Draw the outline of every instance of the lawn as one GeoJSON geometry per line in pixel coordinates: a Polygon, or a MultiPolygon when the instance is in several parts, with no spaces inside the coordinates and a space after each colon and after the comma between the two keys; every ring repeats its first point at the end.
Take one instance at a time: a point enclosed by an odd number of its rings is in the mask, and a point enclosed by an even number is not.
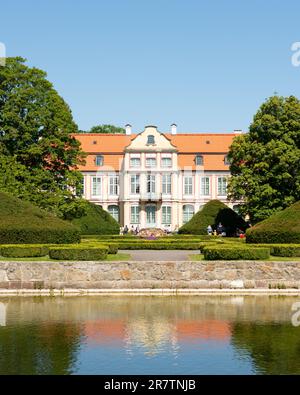
{"type": "MultiPolygon", "coordinates": [[[[0,261],[26,261],[30,262],[35,261],[46,261],[57,262],[57,260],[51,259],[47,256],[41,257],[15,258],[1,257],[0,255],[0,261]]],[[[131,259],[131,255],[129,254],[119,253],[117,254],[111,254],[107,255],[107,258],[103,261],[126,261],[131,259]]]]}

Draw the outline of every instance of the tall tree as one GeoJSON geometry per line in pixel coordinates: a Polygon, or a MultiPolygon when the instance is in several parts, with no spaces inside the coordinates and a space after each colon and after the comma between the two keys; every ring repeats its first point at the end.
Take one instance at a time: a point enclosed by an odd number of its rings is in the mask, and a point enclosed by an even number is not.
{"type": "Polygon", "coordinates": [[[126,129],[112,125],[108,125],[104,124],[105,125],[99,125],[92,127],[88,133],[93,133],[110,134],[124,134],[126,129]]]}
{"type": "Polygon", "coordinates": [[[262,105],[254,117],[248,133],[235,138],[231,146],[228,157],[231,163],[230,169],[232,175],[230,179],[228,188],[229,198],[236,200],[243,199],[244,203],[241,207],[242,213],[250,215],[251,221],[256,222],[266,218],[276,211],[286,208],[296,201],[300,200],[300,102],[295,96],[285,97],[272,96],[262,105]]]}
{"type": "Polygon", "coordinates": [[[83,163],[84,155],[80,147],[80,143],[71,135],[79,130],[73,120],[71,110],[46,78],[46,73],[36,68],[27,67],[23,58],[17,57],[15,58],[7,58],[5,67],[0,67],[0,168],[1,188],[34,202],[41,207],[52,211],[64,217],[73,217],[82,211],[82,202],[77,198],[81,193],[82,174],[76,169],[78,164],[83,163]],[[4,178],[8,182],[3,182],[4,178]],[[29,184],[29,189],[25,186],[29,184]]]}

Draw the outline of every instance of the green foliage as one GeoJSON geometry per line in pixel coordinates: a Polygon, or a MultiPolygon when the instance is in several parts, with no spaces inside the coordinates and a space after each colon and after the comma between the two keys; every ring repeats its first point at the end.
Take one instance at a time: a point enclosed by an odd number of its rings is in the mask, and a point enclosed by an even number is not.
{"type": "Polygon", "coordinates": [[[300,243],[300,201],[285,209],[275,213],[267,219],[257,224],[251,228],[247,230],[246,235],[246,239],[247,243],[294,243],[300,243]]]}
{"type": "MultiPolygon", "coordinates": [[[[200,246],[200,242],[188,242],[190,241],[185,242],[171,243],[166,243],[154,241],[143,241],[136,243],[131,243],[130,241],[126,242],[125,241],[121,243],[119,242],[114,244],[118,245],[119,250],[173,250],[197,250],[200,246]]],[[[110,241],[109,244],[111,246],[115,243],[113,242],[110,241]]]]}
{"type": "Polygon", "coordinates": [[[203,206],[203,208],[199,211],[192,217],[190,221],[183,225],[179,230],[178,234],[192,234],[207,235],[207,228],[210,224],[214,229],[220,221],[225,228],[227,235],[233,235],[237,228],[245,229],[246,225],[245,221],[234,211],[227,206],[219,200],[211,200],[203,206]]]}
{"type": "Polygon", "coordinates": [[[102,124],[104,125],[99,125],[92,127],[88,133],[110,134],[125,134],[125,129],[121,127],[118,127],[113,125],[107,124],[102,124]]]}
{"type": "Polygon", "coordinates": [[[249,133],[236,137],[230,149],[228,156],[231,163],[230,169],[232,176],[229,181],[228,192],[230,198],[236,200],[242,199],[245,203],[240,206],[242,214],[249,214],[252,222],[256,223],[267,218],[276,211],[284,209],[300,199],[300,101],[293,96],[285,97],[272,96],[262,105],[254,117],[249,133]]]}
{"type": "Polygon", "coordinates": [[[81,229],[82,234],[89,235],[104,235],[106,234],[111,235],[113,234],[118,235],[120,230],[120,226],[115,220],[108,212],[104,210],[98,205],[85,201],[85,213],[82,217],[73,219],[72,223],[77,226],[81,229]]]}
{"type": "Polygon", "coordinates": [[[88,261],[103,260],[107,258],[108,250],[107,246],[88,247],[76,246],[66,246],[62,247],[50,247],[49,254],[51,259],[59,260],[88,261]]]}
{"type": "Polygon", "coordinates": [[[64,218],[68,218],[83,214],[82,205],[79,197],[82,192],[82,174],[76,170],[76,166],[83,162],[84,155],[80,148],[80,144],[71,134],[77,132],[77,127],[73,120],[70,109],[46,78],[46,73],[36,68],[31,68],[25,65],[25,59],[19,58],[6,58],[6,67],[0,67],[0,190],[12,193],[16,196],[30,201],[38,206],[64,218]]]}
{"type": "Polygon", "coordinates": [[[49,247],[48,247],[44,245],[1,245],[0,248],[0,255],[4,257],[12,257],[16,258],[31,257],[42,257],[48,255],[49,251],[49,247]]]}
{"type": "Polygon", "coordinates": [[[30,203],[16,198],[4,192],[0,192],[0,244],[50,244],[75,243],[80,241],[80,233],[78,229],[70,223],[62,220],[49,213],[34,206],[30,203]]]}
{"type": "Polygon", "coordinates": [[[237,246],[232,247],[222,246],[223,247],[217,246],[212,246],[210,247],[206,247],[203,249],[204,255],[204,260],[262,260],[270,258],[270,248],[247,247],[237,246]]]}

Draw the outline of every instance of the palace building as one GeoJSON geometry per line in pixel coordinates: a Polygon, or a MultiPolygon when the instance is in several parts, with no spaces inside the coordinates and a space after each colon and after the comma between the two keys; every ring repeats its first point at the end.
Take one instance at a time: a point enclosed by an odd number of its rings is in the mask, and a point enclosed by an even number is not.
{"type": "Polygon", "coordinates": [[[138,134],[132,134],[131,125],[126,125],[126,134],[76,134],[75,138],[81,142],[82,148],[87,154],[86,165],[78,167],[84,177],[84,196],[87,200],[100,205],[106,210],[123,226],[144,228],[155,227],[164,229],[175,230],[188,221],[208,200],[219,199],[233,209],[238,208],[238,202],[232,203],[227,201],[227,182],[230,175],[227,154],[233,138],[242,131],[221,134],[203,133],[183,134],[177,132],[177,126],[172,124],[170,133],[161,133],[156,126],[146,126],[144,131],[138,134]]]}

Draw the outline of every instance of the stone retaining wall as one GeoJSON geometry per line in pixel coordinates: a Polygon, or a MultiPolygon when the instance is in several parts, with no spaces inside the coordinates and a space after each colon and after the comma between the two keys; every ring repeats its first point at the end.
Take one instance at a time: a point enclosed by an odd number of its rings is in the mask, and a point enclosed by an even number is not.
{"type": "Polygon", "coordinates": [[[153,289],[157,288],[172,289],[232,289],[236,288],[245,289],[254,289],[267,288],[280,289],[291,288],[300,289],[300,260],[291,262],[252,261],[238,262],[229,261],[183,262],[153,262],[149,261],[143,262],[31,262],[0,262],[0,289],[141,289],[153,289]]]}

